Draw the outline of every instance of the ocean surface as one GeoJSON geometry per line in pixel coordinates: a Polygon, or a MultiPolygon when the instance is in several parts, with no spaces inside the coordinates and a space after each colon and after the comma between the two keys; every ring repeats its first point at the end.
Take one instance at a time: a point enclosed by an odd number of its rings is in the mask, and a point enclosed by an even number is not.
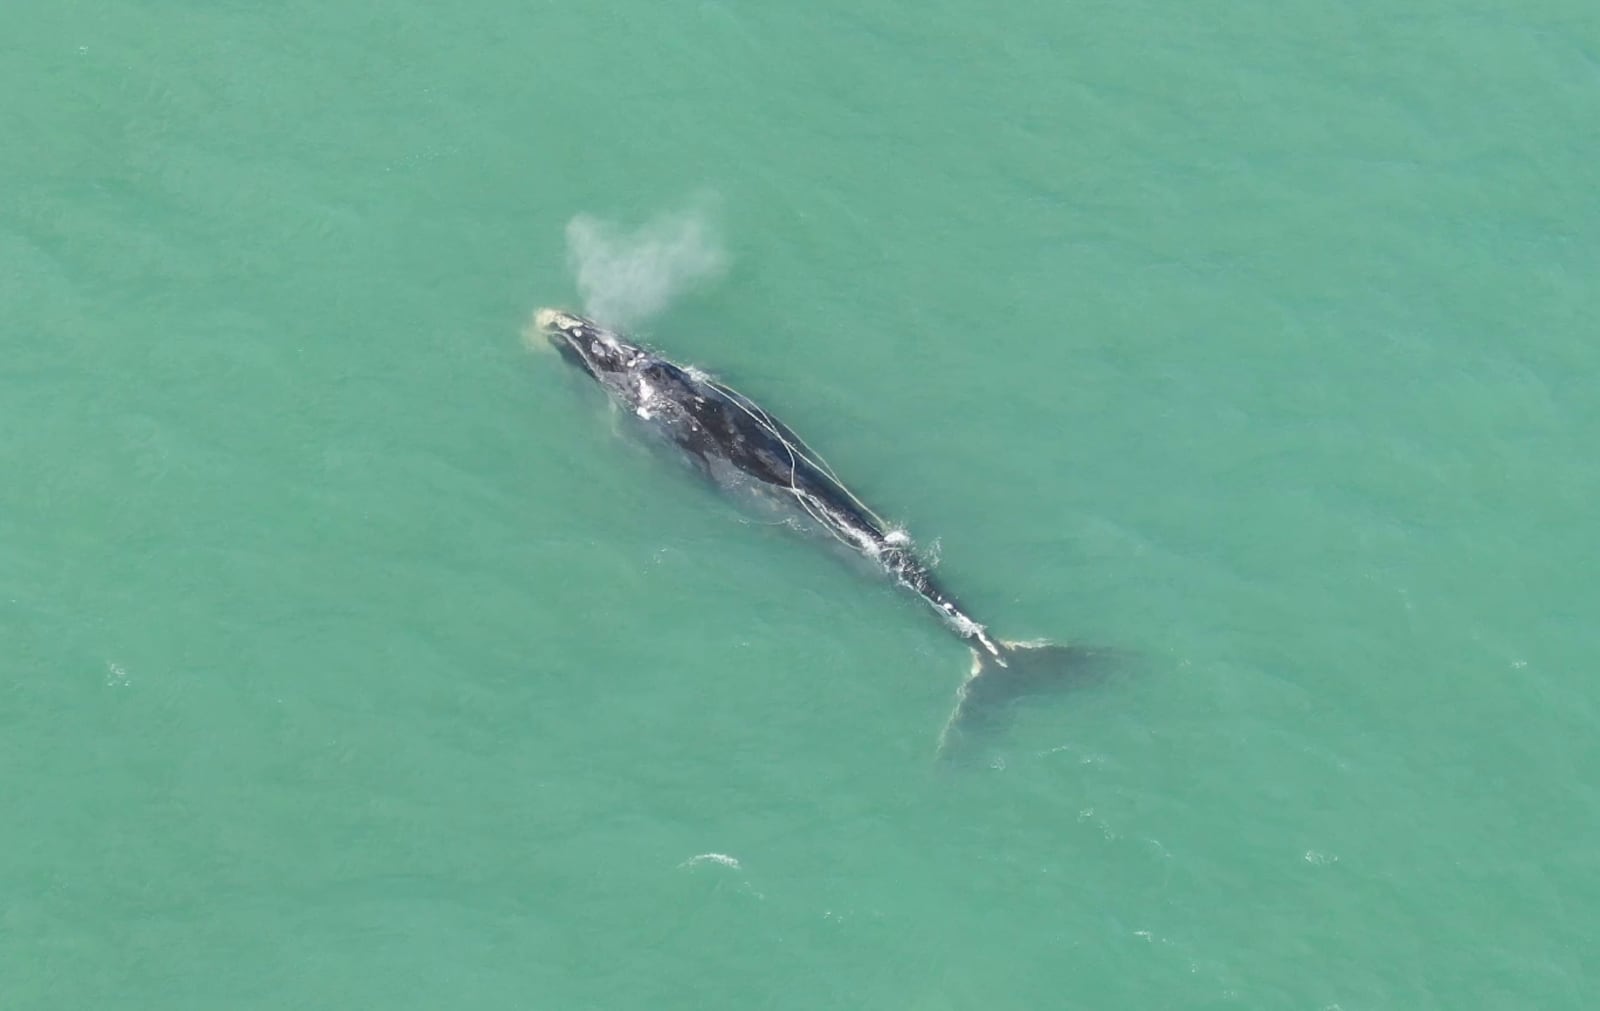
{"type": "Polygon", "coordinates": [[[1211,1009],[1593,1009],[1600,1000],[1600,14],[1592,0],[1109,3],[835,0],[809,2],[108,3],[11,3],[0,31],[0,1009],[40,1009],[1211,1009]],[[969,654],[916,600],[824,547],[722,501],[638,440],[591,383],[522,336],[539,305],[587,308],[753,395],[807,437],[859,494],[938,554],[941,576],[997,635],[1105,645],[1125,657],[1113,669],[1020,704],[974,756],[943,762],[934,749],[969,654]]]}

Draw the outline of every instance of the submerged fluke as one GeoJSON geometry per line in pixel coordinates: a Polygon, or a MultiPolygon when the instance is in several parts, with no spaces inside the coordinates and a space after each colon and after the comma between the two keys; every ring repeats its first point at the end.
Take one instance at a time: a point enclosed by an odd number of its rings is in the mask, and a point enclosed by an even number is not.
{"type": "Polygon", "coordinates": [[[957,690],[957,702],[940,735],[938,749],[941,758],[959,757],[1004,726],[1016,704],[1023,699],[1058,693],[1102,672],[1117,655],[1106,649],[1041,641],[1001,643],[999,655],[978,647],[972,647],[973,663],[968,677],[957,690]]]}

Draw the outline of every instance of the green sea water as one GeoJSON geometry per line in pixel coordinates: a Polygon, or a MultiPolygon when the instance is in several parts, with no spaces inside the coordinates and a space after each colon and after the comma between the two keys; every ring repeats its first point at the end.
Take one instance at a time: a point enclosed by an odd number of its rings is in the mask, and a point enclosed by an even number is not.
{"type": "Polygon", "coordinates": [[[813,3],[60,3],[11,3],[0,20],[0,1008],[953,1009],[1591,1009],[1600,998],[1600,535],[1600,16],[1587,0],[1121,3],[823,0],[813,3]],[[725,503],[637,444],[592,386],[520,336],[534,307],[601,301],[673,356],[712,368],[801,430],[858,492],[940,553],[940,574],[998,634],[1104,643],[1136,659],[1059,696],[1025,702],[977,761],[936,762],[933,747],[968,655],[910,596],[725,503]],[[643,259],[584,255],[587,234],[643,259]]]}

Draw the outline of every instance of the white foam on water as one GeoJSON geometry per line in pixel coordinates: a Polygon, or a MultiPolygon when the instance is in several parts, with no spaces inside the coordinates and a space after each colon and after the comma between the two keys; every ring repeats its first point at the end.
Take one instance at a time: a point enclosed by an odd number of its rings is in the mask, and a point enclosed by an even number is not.
{"type": "Polygon", "coordinates": [[[680,867],[687,868],[708,863],[729,867],[735,869],[742,869],[740,862],[737,858],[726,854],[711,852],[697,855],[690,858],[679,865],[680,867]]]}

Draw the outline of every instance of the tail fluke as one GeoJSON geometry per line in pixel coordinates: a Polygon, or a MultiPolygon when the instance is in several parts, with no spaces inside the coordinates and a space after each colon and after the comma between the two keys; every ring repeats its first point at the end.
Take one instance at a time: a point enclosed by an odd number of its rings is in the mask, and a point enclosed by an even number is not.
{"type": "Polygon", "coordinates": [[[1117,656],[1110,650],[1045,642],[996,642],[985,635],[973,649],[973,665],[967,680],[958,688],[956,705],[940,736],[939,754],[948,758],[1003,724],[1017,699],[1056,692],[1080,682],[1084,676],[1100,672],[1117,656]]]}

